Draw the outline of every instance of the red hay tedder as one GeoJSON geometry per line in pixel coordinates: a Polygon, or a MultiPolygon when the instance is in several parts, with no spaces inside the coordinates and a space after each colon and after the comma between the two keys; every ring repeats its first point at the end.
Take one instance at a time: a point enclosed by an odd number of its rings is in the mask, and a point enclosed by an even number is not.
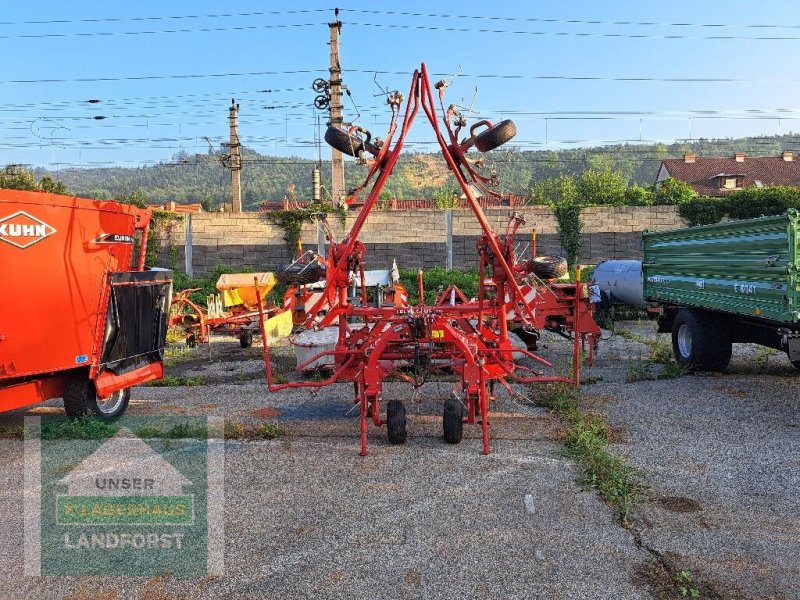
{"type": "Polygon", "coordinates": [[[579,384],[580,352],[588,341],[589,362],[601,333],[593,318],[586,286],[580,283],[580,268],[574,284],[545,281],[566,274],[565,260],[555,257],[540,257],[518,262],[514,250],[514,236],[525,220],[518,214],[512,215],[502,239],[491,227],[473,192],[474,187],[487,196],[498,196],[488,188],[498,182],[476,173],[481,161],[468,158],[465,153],[473,147],[485,153],[510,140],[517,133],[513,122],[507,120],[496,125],[484,120],[472,126],[466,139],[458,141],[467,119],[452,106],[444,109],[444,80],[431,87],[425,64],[414,73],[402,123],[398,123],[403,97],[398,91],[387,95],[393,116],[385,140],[372,139],[368,131],[356,126],[346,130],[331,125],[324,138],[331,145],[370,167],[364,183],[345,201],[351,205],[374,178],[374,182],[357,219],[341,243],[336,243],[327,227],[329,246],[324,272],[325,289],[314,305],[306,310],[307,329],[339,328],[335,348],[323,351],[306,361],[332,360],[332,374],[325,380],[274,384],[267,336],[263,336],[267,382],[270,392],[292,388],[318,388],[337,382],[353,382],[354,402],[360,405],[361,456],[367,455],[368,418],[377,426],[387,425],[388,441],[397,444],[406,441],[405,405],[397,399],[388,402],[384,419],[380,410],[383,382],[391,374],[420,387],[427,372],[447,367],[460,378],[443,407],[443,436],[449,444],[461,441],[463,423],[482,425],[483,454],[489,454],[488,405],[497,382],[514,395],[510,382],[563,382],[579,384]],[[369,307],[363,286],[360,303],[347,300],[352,273],[364,273],[365,246],[357,239],[402,151],[404,140],[421,107],[429,120],[448,166],[452,171],[483,231],[477,242],[479,289],[477,299],[469,299],[455,287],[446,290],[433,305],[425,306],[422,272],[419,276],[419,304],[413,307],[399,303],[369,307]],[[549,367],[552,363],[533,352],[541,330],[555,331],[573,339],[572,376],[547,375],[514,361],[517,354],[549,367]],[[509,337],[509,328],[516,329],[529,348],[514,347],[509,337]],[[444,130],[440,129],[433,89],[437,89],[444,130]],[[413,377],[402,371],[402,367],[413,367],[413,377]]]}

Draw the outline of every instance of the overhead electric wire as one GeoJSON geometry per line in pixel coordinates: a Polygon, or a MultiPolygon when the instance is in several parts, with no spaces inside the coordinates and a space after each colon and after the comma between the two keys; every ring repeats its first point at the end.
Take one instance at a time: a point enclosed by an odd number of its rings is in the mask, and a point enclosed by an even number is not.
{"type": "Polygon", "coordinates": [[[166,34],[195,33],[242,31],[295,28],[324,26],[326,22],[315,22],[317,23],[283,24],[253,25],[221,27],[205,27],[199,28],[141,31],[111,32],[79,32],[0,35],[0,40],[21,39],[61,38],[78,37],[105,37],[151,35],[166,34]]]}
{"type": "Polygon", "coordinates": [[[692,39],[717,41],[724,40],[759,41],[791,41],[800,40],[799,36],[753,36],[719,35],[654,34],[613,33],[609,32],[601,33],[579,32],[537,31],[511,30],[503,30],[484,28],[452,27],[425,25],[415,25],[392,23],[368,23],[347,21],[348,27],[365,27],[435,31],[453,33],[470,33],[537,36],[542,37],[588,37],[634,39],[692,39]]]}
{"type": "Polygon", "coordinates": [[[368,14],[394,16],[408,16],[430,18],[437,18],[515,22],[527,22],[613,26],[652,26],[675,27],[726,28],[777,28],[800,29],[800,25],[788,24],[734,24],[712,23],[668,22],[640,21],[610,21],[542,18],[538,17],[527,17],[520,15],[508,17],[489,15],[473,15],[392,11],[357,9],[344,9],[344,13],[368,14]]]}

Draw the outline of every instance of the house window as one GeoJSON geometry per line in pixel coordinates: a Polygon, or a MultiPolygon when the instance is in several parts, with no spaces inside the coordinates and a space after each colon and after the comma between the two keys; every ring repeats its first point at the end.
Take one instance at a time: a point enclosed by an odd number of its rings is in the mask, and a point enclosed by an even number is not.
{"type": "Polygon", "coordinates": [[[739,189],[743,187],[743,177],[720,177],[720,189],[739,189]]]}

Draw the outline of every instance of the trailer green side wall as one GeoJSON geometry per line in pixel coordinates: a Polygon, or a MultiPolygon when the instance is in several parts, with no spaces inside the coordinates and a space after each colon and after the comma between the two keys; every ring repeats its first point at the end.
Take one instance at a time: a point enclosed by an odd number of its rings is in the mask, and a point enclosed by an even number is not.
{"type": "Polygon", "coordinates": [[[662,232],[644,232],[643,237],[643,285],[645,299],[655,302],[708,309],[789,324],[800,323],[800,294],[797,275],[800,257],[798,251],[800,220],[796,211],[791,210],[783,215],[727,222],[662,232]]]}

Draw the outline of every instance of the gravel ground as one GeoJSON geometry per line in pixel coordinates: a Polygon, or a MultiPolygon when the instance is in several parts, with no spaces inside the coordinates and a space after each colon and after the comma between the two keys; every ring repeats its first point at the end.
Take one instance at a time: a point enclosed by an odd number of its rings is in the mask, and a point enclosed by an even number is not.
{"type": "MultiPolygon", "coordinates": [[[[560,423],[546,411],[500,393],[491,417],[492,456],[480,456],[480,428],[465,426],[465,439],[459,446],[446,446],[441,439],[441,403],[453,385],[446,380],[428,383],[413,397],[407,384],[387,383],[386,398],[408,399],[409,439],[405,446],[389,446],[383,429],[370,428],[370,456],[358,457],[358,421],[350,385],[333,385],[311,394],[305,390],[266,394],[259,348],[240,349],[235,341],[219,339],[170,362],[169,374],[203,379],[205,385],[182,387],[140,387],[133,391],[129,414],[217,415],[246,422],[279,420],[288,433],[276,441],[226,442],[226,571],[222,578],[22,578],[21,440],[0,440],[0,597],[118,597],[159,598],[236,596],[247,598],[402,598],[474,597],[497,598],[649,598],[658,587],[643,574],[655,555],[678,570],[687,570],[726,598],[800,598],[800,509],[796,493],[800,479],[800,418],[797,389],[800,380],[786,357],[747,346],[736,347],[729,374],[719,376],[687,375],[678,379],[625,382],[650,355],[650,346],[640,340],[655,338],[652,322],[625,322],[618,327],[625,332],[603,342],[594,367],[584,370],[583,404],[608,419],[621,441],[614,448],[639,469],[646,487],[631,516],[632,529],[621,528],[613,510],[575,484],[576,468],[562,456],[556,433],[560,423]]],[[[18,423],[24,414],[60,413],[60,400],[0,416],[0,428],[18,423]]],[[[564,369],[570,345],[548,338],[540,352],[564,369]]],[[[284,347],[278,362],[287,370],[293,361],[284,347]]],[[[647,367],[654,377],[661,366],[647,367]]]]}
{"type": "MultiPolygon", "coordinates": [[[[615,428],[623,432],[626,443],[616,446],[641,472],[647,487],[632,519],[644,545],[664,555],[670,563],[714,583],[724,597],[773,598],[800,598],[800,472],[800,378],[786,356],[751,345],[735,345],[731,365],[724,375],[695,374],[671,380],[624,383],[627,365],[604,355],[588,373],[604,380],[584,388],[584,397],[593,410],[601,411],[615,428]]],[[[623,328],[652,339],[656,337],[651,323],[624,323],[623,328]]],[[[616,340],[608,347],[636,349],[626,340],[616,340]]],[[[666,343],[671,337],[660,335],[666,343]]]]}

